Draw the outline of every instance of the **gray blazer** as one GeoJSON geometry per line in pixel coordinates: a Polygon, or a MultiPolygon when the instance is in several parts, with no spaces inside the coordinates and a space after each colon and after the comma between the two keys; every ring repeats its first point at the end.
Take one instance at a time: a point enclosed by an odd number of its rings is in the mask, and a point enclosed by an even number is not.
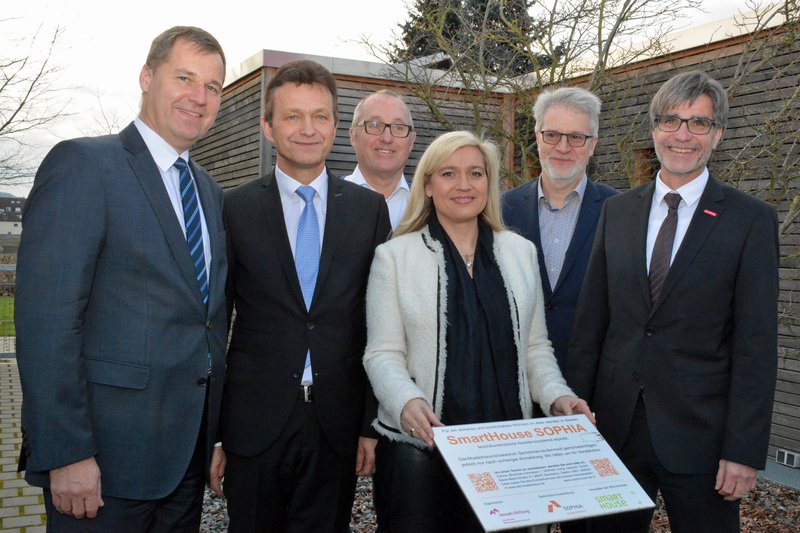
{"type": "Polygon", "coordinates": [[[94,456],[100,468],[104,495],[133,499],[155,499],[168,495],[183,477],[196,445],[206,397],[210,353],[211,373],[208,389],[208,426],[205,440],[210,444],[216,435],[225,369],[226,318],[223,292],[227,271],[221,190],[201,167],[191,164],[206,219],[211,245],[208,310],[203,304],[186,242],[158,169],[133,123],[118,135],[70,140],[56,145],[41,164],[23,214],[24,224],[18,259],[16,307],[18,362],[23,391],[23,447],[20,468],[27,468],[26,478],[32,485],[48,487],[50,470],[94,456]]]}

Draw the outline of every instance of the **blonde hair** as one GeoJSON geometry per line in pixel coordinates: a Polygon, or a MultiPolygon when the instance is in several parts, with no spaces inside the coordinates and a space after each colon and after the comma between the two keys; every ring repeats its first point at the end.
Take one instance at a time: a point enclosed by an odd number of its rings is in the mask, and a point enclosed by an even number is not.
{"type": "Polygon", "coordinates": [[[486,206],[479,216],[495,231],[501,231],[505,228],[502,222],[501,214],[499,184],[500,154],[498,146],[493,142],[479,137],[469,131],[455,131],[441,135],[431,143],[422,156],[415,172],[411,187],[407,209],[393,236],[394,237],[419,230],[426,225],[435,208],[432,199],[427,197],[425,189],[430,182],[432,174],[442,165],[443,161],[460,148],[472,146],[479,149],[483,156],[488,181],[486,206]]]}

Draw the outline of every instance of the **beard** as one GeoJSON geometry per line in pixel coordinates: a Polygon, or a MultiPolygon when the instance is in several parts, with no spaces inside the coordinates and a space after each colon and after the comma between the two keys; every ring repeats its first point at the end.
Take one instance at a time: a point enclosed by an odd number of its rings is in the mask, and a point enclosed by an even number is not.
{"type": "Polygon", "coordinates": [[[541,162],[543,170],[551,180],[562,182],[572,182],[582,177],[585,172],[585,167],[580,166],[577,161],[571,170],[558,172],[548,161],[544,160],[541,162]]]}

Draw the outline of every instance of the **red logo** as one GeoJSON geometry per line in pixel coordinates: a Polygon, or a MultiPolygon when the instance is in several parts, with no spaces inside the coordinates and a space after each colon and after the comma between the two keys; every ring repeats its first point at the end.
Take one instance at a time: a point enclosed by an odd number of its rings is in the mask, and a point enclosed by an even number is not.
{"type": "Polygon", "coordinates": [[[548,513],[552,513],[554,512],[554,508],[561,508],[561,504],[560,506],[556,501],[552,501],[551,499],[549,506],[548,504],[548,513]]]}

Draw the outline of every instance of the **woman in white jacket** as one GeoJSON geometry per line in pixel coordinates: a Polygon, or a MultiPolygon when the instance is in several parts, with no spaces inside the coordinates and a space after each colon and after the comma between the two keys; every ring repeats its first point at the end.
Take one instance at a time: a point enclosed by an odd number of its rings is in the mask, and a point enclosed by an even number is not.
{"type": "Polygon", "coordinates": [[[527,240],[504,229],[500,217],[499,178],[499,151],[496,145],[465,131],[443,134],[431,144],[419,162],[413,181],[407,211],[391,240],[377,248],[371,270],[367,294],[368,341],[363,362],[380,406],[374,426],[381,436],[376,452],[375,490],[386,505],[379,520],[392,532],[483,531],[434,447],[432,426],[509,420],[532,417],[536,401],[547,415],[585,414],[594,422],[586,402],[575,397],[560,374],[546,331],[541,286],[535,247],[527,240]]]}

